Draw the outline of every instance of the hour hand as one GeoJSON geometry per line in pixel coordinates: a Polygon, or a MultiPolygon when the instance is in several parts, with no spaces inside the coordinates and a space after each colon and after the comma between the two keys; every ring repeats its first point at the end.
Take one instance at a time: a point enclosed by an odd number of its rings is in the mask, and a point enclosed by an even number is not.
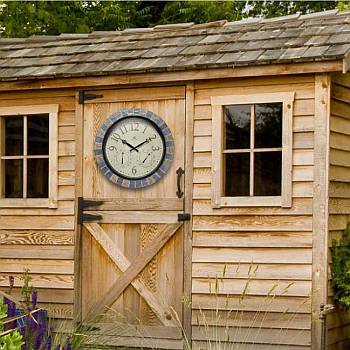
{"type": "Polygon", "coordinates": [[[131,151],[134,150],[138,152],[139,152],[136,147],[133,146],[125,140],[122,140],[122,143],[125,144],[131,148],[130,152],[131,151]]]}

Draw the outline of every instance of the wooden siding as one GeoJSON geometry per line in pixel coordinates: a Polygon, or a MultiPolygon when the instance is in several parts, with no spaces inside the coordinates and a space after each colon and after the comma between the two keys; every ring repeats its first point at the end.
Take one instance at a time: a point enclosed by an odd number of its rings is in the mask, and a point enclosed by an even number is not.
{"type": "Polygon", "coordinates": [[[311,311],[310,296],[312,281],[312,227],[314,160],[314,108],[315,81],[314,76],[302,76],[274,77],[197,82],[195,86],[193,206],[192,317],[194,348],[210,348],[207,338],[225,343],[235,341],[254,345],[254,349],[275,349],[279,348],[299,350],[310,349],[311,337],[311,311]],[[210,97],[215,96],[268,92],[296,92],[295,98],[293,122],[292,208],[270,207],[226,207],[219,209],[213,209],[210,201],[211,195],[212,137],[210,97]],[[239,328],[226,328],[233,325],[239,328]]]}
{"type": "Polygon", "coordinates": [[[33,285],[38,291],[39,305],[47,308],[51,317],[62,319],[73,319],[74,287],[74,251],[75,229],[75,129],[75,90],[65,90],[13,92],[0,93],[0,107],[59,104],[58,127],[58,187],[58,205],[56,209],[42,208],[0,208],[0,288],[6,291],[8,286],[8,276],[13,275],[15,279],[14,295],[19,296],[21,284],[20,278],[25,268],[29,269],[33,285]]]}
{"type": "MultiPolygon", "coordinates": [[[[342,233],[350,219],[350,74],[336,74],[332,75],[331,96],[330,137],[329,200],[329,238],[328,243],[331,247],[332,240],[340,238],[342,233]]],[[[348,315],[344,312],[338,311],[338,313],[330,315],[329,332],[329,349],[348,349],[350,345],[350,320],[348,315]]],[[[333,303],[331,287],[329,293],[328,302],[333,303]]],[[[328,258],[330,268],[331,266],[331,256],[329,251],[328,258]]],[[[331,278],[329,268],[329,279],[331,278]]]]}

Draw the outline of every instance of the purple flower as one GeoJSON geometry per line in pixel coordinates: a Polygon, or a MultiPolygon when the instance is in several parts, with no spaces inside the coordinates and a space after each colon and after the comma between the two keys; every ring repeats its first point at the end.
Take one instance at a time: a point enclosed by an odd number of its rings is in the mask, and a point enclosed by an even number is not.
{"type": "Polygon", "coordinates": [[[33,311],[36,307],[37,303],[37,291],[33,291],[31,295],[31,299],[33,311]]]}
{"type": "Polygon", "coordinates": [[[73,349],[72,346],[71,342],[71,338],[69,337],[67,341],[67,343],[65,347],[64,346],[64,350],[72,350],[73,349]]]}
{"type": "Polygon", "coordinates": [[[9,282],[10,292],[14,286],[14,276],[9,276],[9,282]]]}
{"type": "MultiPolygon", "coordinates": [[[[16,304],[12,301],[5,297],[4,298],[4,304],[7,305],[7,313],[8,317],[12,317],[16,316],[16,304]]],[[[5,325],[5,330],[11,329],[16,327],[17,326],[16,321],[14,321],[6,324],[5,325]]]]}
{"type": "Polygon", "coordinates": [[[44,350],[51,350],[52,344],[52,339],[51,335],[49,335],[46,342],[44,350]]]}

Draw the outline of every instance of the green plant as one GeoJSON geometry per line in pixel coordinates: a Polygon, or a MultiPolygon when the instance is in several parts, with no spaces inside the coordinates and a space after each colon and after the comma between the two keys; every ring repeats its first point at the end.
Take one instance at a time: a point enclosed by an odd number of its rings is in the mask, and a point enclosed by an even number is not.
{"type": "Polygon", "coordinates": [[[20,350],[23,344],[22,340],[22,336],[20,334],[17,330],[12,329],[5,331],[4,330],[4,320],[7,316],[7,304],[6,306],[0,298],[0,350],[20,350]]]}
{"type": "Polygon", "coordinates": [[[339,304],[346,308],[350,308],[350,223],[348,223],[347,227],[344,231],[342,236],[339,241],[335,240],[332,241],[331,255],[332,257],[332,269],[331,273],[332,279],[332,286],[334,290],[334,300],[339,304]]]}

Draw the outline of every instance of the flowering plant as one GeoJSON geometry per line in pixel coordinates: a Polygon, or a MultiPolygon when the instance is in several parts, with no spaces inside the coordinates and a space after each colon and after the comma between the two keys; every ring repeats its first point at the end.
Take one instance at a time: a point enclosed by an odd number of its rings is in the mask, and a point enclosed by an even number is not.
{"type": "MultiPolygon", "coordinates": [[[[23,280],[23,286],[21,290],[21,294],[23,302],[18,305],[10,298],[10,294],[14,286],[14,280],[13,276],[9,276],[9,293],[4,298],[4,308],[6,308],[9,320],[3,330],[16,330],[12,333],[12,337],[17,341],[18,346],[16,347],[11,346],[1,347],[1,340],[0,343],[0,350],[72,350],[70,338],[68,338],[64,345],[53,346],[53,335],[54,331],[53,327],[49,325],[49,321],[47,311],[37,306],[38,294],[31,284],[31,278],[27,269],[25,271],[21,279],[23,280]]],[[[2,314],[0,310],[0,320],[2,314]]]]}

